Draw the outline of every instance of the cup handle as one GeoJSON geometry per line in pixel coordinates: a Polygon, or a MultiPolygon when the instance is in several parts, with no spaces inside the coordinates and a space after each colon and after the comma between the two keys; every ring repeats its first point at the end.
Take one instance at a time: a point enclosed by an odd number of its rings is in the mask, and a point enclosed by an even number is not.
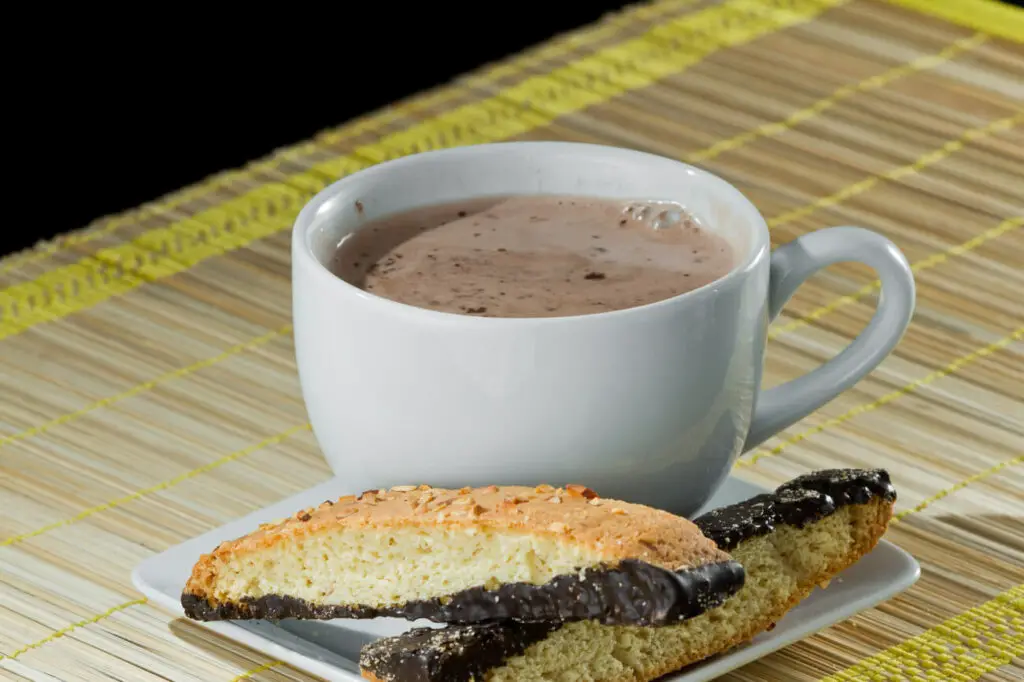
{"type": "Polygon", "coordinates": [[[771,255],[768,306],[769,321],[775,318],[800,285],[818,270],[839,262],[862,262],[875,270],[881,282],[881,290],[877,308],[869,324],[843,351],[821,366],[805,375],[760,393],[743,451],[749,450],[809,414],[851,387],[872,370],[891,352],[903,335],[912,317],[915,303],[915,286],[912,271],[901,251],[891,241],[876,233],[858,227],[833,227],[812,232],[777,248],[771,255]]]}

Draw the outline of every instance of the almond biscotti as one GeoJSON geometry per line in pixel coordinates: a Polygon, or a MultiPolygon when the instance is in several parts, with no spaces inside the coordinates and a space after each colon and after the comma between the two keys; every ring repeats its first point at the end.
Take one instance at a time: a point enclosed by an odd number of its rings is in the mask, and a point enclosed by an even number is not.
{"type": "Polygon", "coordinates": [[[776,492],[713,511],[695,520],[698,527],[746,567],[746,585],[721,606],[689,620],[665,627],[611,626],[592,621],[568,623],[494,623],[413,630],[401,636],[382,639],[363,648],[360,663],[364,677],[379,682],[549,682],[554,679],[581,682],[647,682],[740,644],[774,625],[793,606],[874,547],[884,533],[892,513],[895,492],[885,471],[829,470],[802,476],[778,488],[776,492]]]}
{"type": "Polygon", "coordinates": [[[471,623],[509,619],[527,622],[571,621],[595,618],[598,622],[655,625],[682,622],[720,604],[743,585],[744,570],[689,520],[641,505],[603,499],[584,486],[493,487],[453,490],[403,486],[330,501],[216,548],[198,561],[184,589],[182,603],[188,617],[201,620],[268,618],[364,618],[387,616],[455,623],[471,623]]]}

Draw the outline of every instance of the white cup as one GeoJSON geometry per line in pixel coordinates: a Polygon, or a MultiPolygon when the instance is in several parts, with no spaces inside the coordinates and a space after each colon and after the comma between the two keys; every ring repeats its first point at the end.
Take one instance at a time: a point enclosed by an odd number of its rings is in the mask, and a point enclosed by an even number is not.
{"type": "Polygon", "coordinates": [[[331,468],[356,492],[369,488],[420,483],[449,487],[496,484],[583,483],[604,495],[644,503],[684,514],[697,510],[724,480],[739,455],[823,405],[871,371],[896,346],[911,318],[916,293],[910,267],[896,246],[880,235],[855,227],[835,227],[810,233],[771,252],[768,227],[756,209],[738,190],[718,177],[674,160],[620,148],[553,142],[526,142],[471,146],[409,156],[374,166],[329,185],[300,212],[293,233],[293,314],[298,371],[313,430],[331,468]],[[737,264],[727,275],[699,289],[652,304],[592,315],[538,318],[484,318],[431,311],[384,299],[339,279],[326,268],[341,238],[376,218],[425,205],[508,194],[550,194],[678,201],[733,245],[737,264]],[[872,266],[882,281],[880,303],[868,327],[839,355],[808,374],[764,392],[760,388],[768,324],[803,281],[823,266],[853,260],[872,266]]]}

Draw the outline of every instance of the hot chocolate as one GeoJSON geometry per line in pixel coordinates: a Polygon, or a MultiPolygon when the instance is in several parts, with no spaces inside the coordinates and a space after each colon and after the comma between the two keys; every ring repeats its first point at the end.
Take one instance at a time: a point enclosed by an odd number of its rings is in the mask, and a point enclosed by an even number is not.
{"type": "Polygon", "coordinates": [[[665,202],[612,200],[567,196],[525,195],[482,199],[431,206],[389,216],[367,225],[342,240],[331,265],[335,274],[354,285],[385,298],[423,308],[459,314],[496,317],[546,317],[590,314],[641,306],[694,290],[723,276],[733,268],[733,250],[723,238],[701,227],[680,205],[665,202]]]}

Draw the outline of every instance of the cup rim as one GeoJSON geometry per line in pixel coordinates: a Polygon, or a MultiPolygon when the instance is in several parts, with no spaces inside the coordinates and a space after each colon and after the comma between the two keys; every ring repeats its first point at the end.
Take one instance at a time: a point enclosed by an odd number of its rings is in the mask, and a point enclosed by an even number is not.
{"type": "Polygon", "coordinates": [[[666,156],[616,146],[560,141],[518,141],[477,144],[416,153],[381,162],[339,179],[322,189],[307,202],[296,217],[292,232],[292,274],[300,267],[308,270],[317,281],[318,290],[337,291],[339,295],[352,296],[369,304],[382,306],[397,313],[417,316],[426,320],[454,322],[479,325],[520,324],[541,325],[564,324],[570,321],[602,321],[607,319],[654,312],[683,302],[709,298],[719,290],[735,286],[765,258],[770,248],[769,231],[762,214],[741,191],[722,178],[706,170],[666,156]],[[741,208],[751,216],[756,234],[746,257],[735,265],[724,275],[702,286],[665,299],[637,306],[596,313],[539,317],[481,317],[434,310],[392,300],[364,290],[336,276],[314,253],[308,236],[319,208],[336,196],[352,178],[389,172],[393,166],[420,163],[439,156],[465,156],[490,153],[512,147],[522,149],[575,150],[634,157],[644,157],[661,162],[668,161],[684,167],[691,174],[718,187],[731,195],[741,208]]]}

